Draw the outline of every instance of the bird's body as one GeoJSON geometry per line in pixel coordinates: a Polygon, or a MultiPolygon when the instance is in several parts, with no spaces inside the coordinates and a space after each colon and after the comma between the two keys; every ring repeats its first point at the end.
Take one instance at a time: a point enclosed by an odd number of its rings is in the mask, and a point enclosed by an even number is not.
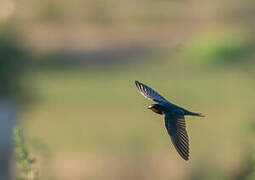
{"type": "Polygon", "coordinates": [[[186,115],[203,117],[203,115],[199,113],[195,113],[187,110],[174,104],[173,104],[160,95],[155,91],[149,87],[137,81],[135,81],[135,83],[140,93],[145,97],[157,103],[153,104],[148,107],[148,109],[150,109],[154,112],[161,115],[165,115],[165,124],[166,128],[177,151],[183,159],[188,160],[189,158],[189,140],[188,135],[186,129],[186,125],[184,116],[186,115]]]}

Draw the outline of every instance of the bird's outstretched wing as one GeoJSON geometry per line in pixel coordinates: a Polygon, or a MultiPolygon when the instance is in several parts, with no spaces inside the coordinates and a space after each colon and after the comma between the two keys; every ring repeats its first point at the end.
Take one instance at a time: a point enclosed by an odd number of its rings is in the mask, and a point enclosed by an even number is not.
{"type": "Polygon", "coordinates": [[[136,86],[141,94],[146,98],[154,101],[159,103],[162,102],[168,102],[167,100],[151,88],[144,84],[137,81],[135,81],[136,86]]]}
{"type": "Polygon", "coordinates": [[[172,113],[166,113],[165,116],[165,125],[173,143],[175,148],[180,155],[184,160],[189,160],[189,138],[187,133],[186,128],[185,120],[183,111],[179,110],[176,110],[172,113]]]}

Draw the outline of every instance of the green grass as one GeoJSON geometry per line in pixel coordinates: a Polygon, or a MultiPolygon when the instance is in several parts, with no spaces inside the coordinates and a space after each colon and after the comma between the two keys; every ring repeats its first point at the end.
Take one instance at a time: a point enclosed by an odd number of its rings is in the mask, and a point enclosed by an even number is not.
{"type": "MultiPolygon", "coordinates": [[[[254,99],[255,84],[253,82],[253,73],[238,69],[206,71],[202,68],[190,66],[182,66],[182,62],[161,60],[157,62],[151,62],[146,65],[140,65],[127,69],[123,67],[109,70],[99,69],[90,70],[82,69],[41,71],[35,77],[36,91],[38,95],[37,102],[22,115],[27,138],[40,138],[47,144],[49,149],[54,156],[64,153],[75,152],[100,155],[104,157],[129,157],[133,163],[137,162],[136,158],[140,158],[142,163],[159,152],[175,158],[174,162],[181,161],[171,144],[170,140],[164,127],[163,118],[145,109],[151,102],[143,98],[137,91],[134,84],[135,78],[151,86],[171,101],[191,110],[204,113],[206,118],[187,117],[187,126],[191,143],[191,158],[190,162],[195,167],[201,162],[207,161],[213,163],[215,167],[223,168],[223,172],[227,171],[226,167],[232,166],[233,161],[231,157],[235,156],[238,164],[244,150],[241,143],[247,143],[246,138],[249,134],[247,130],[247,124],[255,116],[253,112],[254,102],[250,99],[254,99]]],[[[135,164],[130,163],[129,169],[135,164]]],[[[188,168],[183,163],[181,167],[188,168]]],[[[118,166],[118,162],[113,165],[118,166]]]]}
{"type": "MultiPolygon", "coordinates": [[[[24,35],[24,45],[28,44],[32,52],[42,51],[53,55],[48,60],[63,60],[52,51],[78,50],[88,52],[95,50],[101,52],[123,46],[144,45],[160,50],[159,54],[138,63],[104,68],[84,68],[52,67],[48,69],[40,69],[35,73],[31,73],[25,82],[29,94],[36,95],[35,100],[22,114],[22,123],[29,152],[39,154],[41,179],[154,179],[203,179],[231,179],[233,172],[241,172],[247,163],[244,157],[247,146],[253,142],[253,137],[250,132],[250,122],[255,119],[254,108],[254,46],[250,21],[243,16],[236,22],[232,17],[220,16],[227,11],[236,11],[238,2],[227,6],[206,2],[201,9],[200,2],[164,1],[120,1],[114,0],[102,2],[88,0],[68,1],[28,1],[15,4],[16,10],[11,22],[15,24],[15,29],[24,35]],[[187,117],[187,126],[191,144],[191,160],[187,163],[181,160],[171,143],[163,122],[163,118],[147,110],[146,107],[151,103],[140,95],[135,88],[134,80],[139,80],[151,86],[171,101],[191,110],[204,113],[206,118],[187,117]],[[173,52],[178,49],[180,54],[173,52]]],[[[39,54],[32,54],[39,59],[44,59],[39,54]]],[[[14,71],[6,71],[9,77],[14,71]]],[[[19,89],[11,86],[15,93],[19,89]]]]}

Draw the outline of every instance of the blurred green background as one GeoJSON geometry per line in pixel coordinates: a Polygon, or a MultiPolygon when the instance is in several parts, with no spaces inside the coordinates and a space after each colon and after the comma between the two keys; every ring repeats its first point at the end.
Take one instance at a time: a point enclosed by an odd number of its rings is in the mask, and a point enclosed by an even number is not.
{"type": "Polygon", "coordinates": [[[78,0],[74,1],[62,0],[24,0],[20,1],[2,0],[0,4],[0,51],[1,59],[0,72],[6,73],[6,67],[9,68],[0,90],[20,100],[23,104],[19,124],[23,129],[26,143],[31,154],[37,158],[36,164],[41,179],[79,180],[84,179],[146,179],[150,180],[183,179],[254,179],[255,161],[254,145],[255,119],[255,80],[255,21],[255,1],[227,0],[216,1],[202,0],[160,0],[156,1],[148,0],[135,1],[115,0],[102,1],[96,0],[78,0]],[[151,103],[138,94],[133,80],[138,80],[152,87],[172,102],[191,110],[205,114],[206,118],[187,117],[187,127],[191,144],[191,160],[185,163],[173,148],[161,117],[145,109],[151,103]],[[11,53],[15,63],[7,59],[11,53]]]}

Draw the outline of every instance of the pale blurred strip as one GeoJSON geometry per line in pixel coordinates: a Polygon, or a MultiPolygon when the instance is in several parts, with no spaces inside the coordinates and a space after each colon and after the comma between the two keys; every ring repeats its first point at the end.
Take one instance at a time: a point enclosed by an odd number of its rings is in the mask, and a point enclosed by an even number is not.
{"type": "Polygon", "coordinates": [[[10,0],[1,0],[0,3],[0,23],[13,15],[15,9],[15,5],[14,1],[10,0]]]}

